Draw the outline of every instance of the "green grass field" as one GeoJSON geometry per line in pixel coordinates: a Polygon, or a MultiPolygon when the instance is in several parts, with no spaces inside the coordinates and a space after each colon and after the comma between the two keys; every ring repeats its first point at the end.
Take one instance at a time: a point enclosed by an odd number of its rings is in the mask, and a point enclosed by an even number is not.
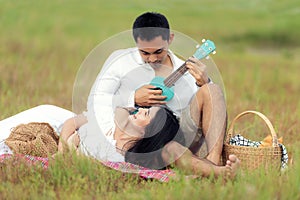
{"type": "MultiPolygon", "coordinates": [[[[127,2],[119,0],[111,1],[97,0],[79,1],[64,1],[60,0],[48,1],[0,1],[0,121],[21,111],[42,104],[53,104],[71,110],[73,85],[80,65],[91,50],[102,41],[122,31],[129,30],[135,17],[145,11],[156,11],[164,13],[170,20],[171,28],[187,35],[199,41],[203,38],[209,38],[215,41],[217,48],[217,53],[213,58],[222,75],[226,91],[229,122],[239,113],[245,110],[257,110],[265,114],[272,122],[278,135],[282,137],[292,159],[288,171],[279,177],[274,171],[266,174],[260,171],[238,177],[236,181],[224,183],[220,180],[203,179],[191,180],[183,179],[164,184],[156,181],[143,181],[136,177],[109,170],[87,158],[67,157],[58,160],[47,170],[19,165],[13,168],[12,163],[0,165],[0,199],[150,199],[300,199],[299,157],[300,107],[300,84],[299,80],[300,54],[300,7],[297,0],[280,1],[262,0],[245,1],[239,0],[220,1],[174,0],[170,1],[154,0],[150,2],[136,0],[127,2]]],[[[249,117],[247,121],[242,119],[240,124],[252,138],[261,139],[269,132],[260,120],[249,117]]]]}

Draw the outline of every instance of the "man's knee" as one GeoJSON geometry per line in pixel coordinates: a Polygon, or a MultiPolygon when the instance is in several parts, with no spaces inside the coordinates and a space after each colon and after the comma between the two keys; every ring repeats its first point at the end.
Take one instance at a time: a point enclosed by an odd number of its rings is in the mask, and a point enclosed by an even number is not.
{"type": "Polygon", "coordinates": [[[201,94],[208,97],[211,97],[212,95],[216,96],[214,95],[222,95],[223,97],[223,92],[221,88],[220,89],[219,85],[212,83],[208,84],[206,84],[201,87],[198,91],[199,93],[203,93],[201,94]]]}

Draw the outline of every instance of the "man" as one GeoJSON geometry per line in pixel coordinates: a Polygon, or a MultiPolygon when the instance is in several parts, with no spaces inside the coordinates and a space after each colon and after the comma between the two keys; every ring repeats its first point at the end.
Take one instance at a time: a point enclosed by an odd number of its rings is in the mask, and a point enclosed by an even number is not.
{"type": "MultiPolygon", "coordinates": [[[[99,126],[99,130],[105,135],[110,132],[114,122],[114,111],[117,106],[136,108],[139,107],[147,107],[157,105],[167,105],[175,114],[180,120],[180,127],[186,134],[187,148],[173,142],[167,145],[164,151],[164,157],[175,157],[178,165],[186,169],[186,161],[192,170],[193,165],[203,166],[203,170],[196,168],[206,175],[210,173],[210,167],[219,165],[226,125],[226,107],[224,98],[221,89],[216,85],[211,83],[205,70],[205,66],[198,60],[192,57],[185,63],[188,70],[174,85],[174,98],[167,102],[163,100],[167,99],[157,87],[149,84],[155,76],[159,76],[166,77],[184,63],[168,49],[174,38],[174,34],[170,32],[169,24],[165,16],[158,13],[147,12],[137,17],[133,25],[133,36],[137,47],[115,51],[107,60],[96,80],[90,93],[87,105],[89,116],[92,116],[92,121],[96,121],[99,126]],[[196,94],[201,97],[201,102],[197,102],[197,98],[193,98],[196,94]]],[[[80,137],[90,153],[95,147],[95,141],[88,135],[80,137]]],[[[238,165],[238,159],[234,156],[228,159],[227,168],[234,168],[234,173],[238,165]]],[[[113,136],[110,140],[114,140],[113,136]]]]}

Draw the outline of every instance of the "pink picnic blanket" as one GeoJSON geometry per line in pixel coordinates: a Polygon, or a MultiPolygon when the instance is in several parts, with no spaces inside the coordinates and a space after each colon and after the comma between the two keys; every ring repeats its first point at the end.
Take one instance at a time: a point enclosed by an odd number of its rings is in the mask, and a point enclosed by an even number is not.
{"type": "MultiPolygon", "coordinates": [[[[102,164],[112,169],[118,170],[125,173],[133,173],[137,174],[141,177],[147,179],[154,179],[158,180],[162,182],[167,182],[171,179],[170,178],[175,176],[175,172],[169,169],[163,170],[154,170],[146,168],[140,166],[125,162],[116,162],[104,161],[100,161],[102,164]]],[[[43,168],[47,169],[49,165],[49,161],[48,158],[45,158],[27,155],[22,155],[2,154],[4,155],[0,155],[0,162],[5,162],[6,159],[13,157],[11,156],[16,156],[20,158],[24,158],[28,164],[40,164],[43,168]]]]}

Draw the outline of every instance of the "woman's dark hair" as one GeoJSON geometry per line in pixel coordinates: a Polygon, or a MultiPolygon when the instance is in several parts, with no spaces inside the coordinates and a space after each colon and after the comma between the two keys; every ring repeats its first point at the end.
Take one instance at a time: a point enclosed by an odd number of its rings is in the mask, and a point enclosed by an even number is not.
{"type": "Polygon", "coordinates": [[[125,161],[142,166],[153,169],[162,169],[171,163],[165,163],[162,158],[162,150],[164,146],[172,140],[184,145],[184,136],[182,132],[179,127],[179,123],[175,115],[167,108],[163,107],[158,110],[155,116],[151,121],[149,125],[147,125],[145,129],[145,133],[143,138],[139,140],[134,142],[133,146],[125,153],[125,161]]]}
{"type": "Polygon", "coordinates": [[[159,13],[151,12],[147,12],[143,14],[136,18],[135,22],[133,24],[133,36],[136,43],[138,38],[142,40],[150,41],[155,38],[161,35],[163,40],[169,40],[170,33],[170,29],[169,24],[167,18],[163,15],[159,13]]]}

